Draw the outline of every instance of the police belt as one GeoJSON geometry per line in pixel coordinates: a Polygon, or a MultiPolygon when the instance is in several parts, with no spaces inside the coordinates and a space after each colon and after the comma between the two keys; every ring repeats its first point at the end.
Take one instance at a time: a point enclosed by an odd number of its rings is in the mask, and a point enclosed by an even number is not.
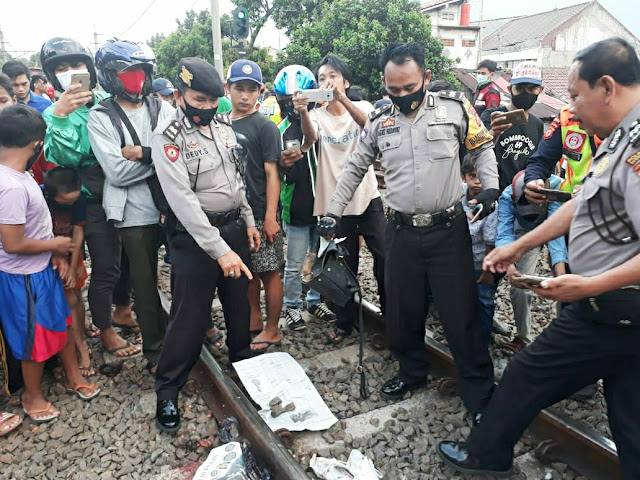
{"type": "Polygon", "coordinates": [[[437,212],[424,214],[406,214],[389,209],[388,212],[388,218],[395,220],[398,223],[402,225],[414,227],[429,227],[445,223],[453,219],[464,212],[461,202],[456,204],[446,209],[437,212]]]}
{"type": "Polygon", "coordinates": [[[579,301],[582,315],[592,322],[602,324],[624,326],[640,326],[640,286],[632,286],[606,292],[594,297],[587,297],[579,301]]]}
{"type": "MultiPolygon", "coordinates": [[[[241,215],[240,209],[236,209],[231,211],[223,213],[216,213],[204,212],[208,219],[210,224],[215,227],[221,227],[225,225],[229,224],[239,219],[241,215]]],[[[175,230],[182,232],[187,232],[186,228],[183,225],[176,217],[175,224],[175,230]]]]}

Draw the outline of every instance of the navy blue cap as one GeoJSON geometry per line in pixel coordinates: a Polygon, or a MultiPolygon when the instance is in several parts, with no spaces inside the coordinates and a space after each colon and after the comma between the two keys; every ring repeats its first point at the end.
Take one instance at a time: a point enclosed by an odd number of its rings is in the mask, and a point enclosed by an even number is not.
{"type": "Polygon", "coordinates": [[[172,83],[168,80],[164,78],[157,78],[153,81],[153,85],[152,89],[153,93],[158,93],[162,95],[167,96],[171,95],[174,91],[174,87],[172,83]]]}
{"type": "Polygon", "coordinates": [[[232,63],[227,72],[227,83],[233,83],[245,80],[250,80],[260,85],[264,84],[260,67],[253,61],[242,59],[243,60],[238,60],[232,63]]]}

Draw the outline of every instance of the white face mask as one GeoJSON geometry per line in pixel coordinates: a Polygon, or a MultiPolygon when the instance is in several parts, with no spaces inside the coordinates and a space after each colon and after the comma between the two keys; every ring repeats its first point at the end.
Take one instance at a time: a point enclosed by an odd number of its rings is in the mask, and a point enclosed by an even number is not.
{"type": "Polygon", "coordinates": [[[82,73],[89,73],[86,68],[82,68],[78,69],[70,69],[65,72],[56,75],[62,89],[65,91],[71,86],[71,79],[72,75],[82,73]]]}

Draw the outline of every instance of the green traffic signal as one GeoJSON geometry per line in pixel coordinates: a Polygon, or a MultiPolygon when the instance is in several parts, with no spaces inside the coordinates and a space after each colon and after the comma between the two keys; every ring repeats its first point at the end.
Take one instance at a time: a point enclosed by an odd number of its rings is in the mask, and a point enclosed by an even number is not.
{"type": "Polygon", "coordinates": [[[248,38],[249,30],[248,14],[247,10],[240,7],[237,7],[233,12],[233,34],[235,38],[240,39],[248,38]]]}

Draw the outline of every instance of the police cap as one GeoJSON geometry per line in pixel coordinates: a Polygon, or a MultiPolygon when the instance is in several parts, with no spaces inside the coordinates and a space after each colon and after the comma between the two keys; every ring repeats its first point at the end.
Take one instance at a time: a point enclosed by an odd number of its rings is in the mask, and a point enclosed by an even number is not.
{"type": "Polygon", "coordinates": [[[183,86],[218,97],[224,96],[224,85],[216,69],[209,63],[201,58],[193,57],[187,57],[180,60],[178,66],[178,71],[175,81],[176,88],[180,89],[183,86]]]}

